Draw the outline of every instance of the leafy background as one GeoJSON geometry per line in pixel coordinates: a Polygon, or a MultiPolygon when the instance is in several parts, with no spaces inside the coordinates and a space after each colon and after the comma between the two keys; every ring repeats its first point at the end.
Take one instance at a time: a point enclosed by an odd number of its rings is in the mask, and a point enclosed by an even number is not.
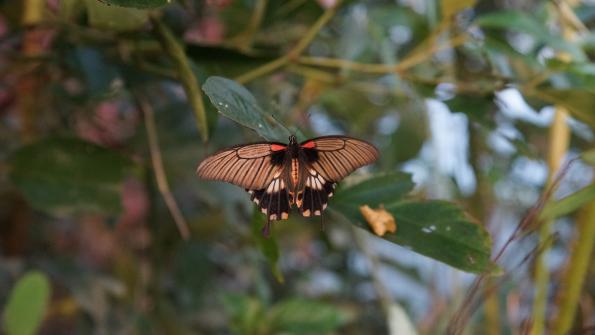
{"type": "Polygon", "coordinates": [[[585,334],[595,330],[595,257],[595,189],[593,185],[595,106],[594,36],[595,8],[589,1],[466,1],[208,0],[77,0],[13,1],[0,1],[0,327],[5,334],[131,333],[136,334],[359,334],[363,333],[416,334],[585,334]],[[198,161],[222,147],[264,139],[285,141],[290,133],[302,139],[329,134],[346,134],[373,142],[383,154],[376,164],[359,170],[339,185],[324,218],[324,230],[317,218],[302,218],[294,212],[287,221],[275,222],[271,239],[260,234],[265,218],[253,208],[245,191],[228,184],[198,180],[194,173],[198,161]],[[358,208],[363,205],[386,210],[397,222],[397,232],[375,237],[358,208]]]}

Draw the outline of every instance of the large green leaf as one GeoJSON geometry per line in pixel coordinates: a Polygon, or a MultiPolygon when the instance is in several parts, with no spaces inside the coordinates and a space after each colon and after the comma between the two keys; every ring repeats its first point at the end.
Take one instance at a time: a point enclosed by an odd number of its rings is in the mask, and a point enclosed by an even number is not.
{"type": "Polygon", "coordinates": [[[203,89],[210,99],[212,103],[222,115],[242,125],[254,130],[261,136],[268,140],[273,140],[286,142],[291,133],[270,115],[266,114],[259,105],[255,98],[246,88],[232,80],[220,77],[209,77],[203,86],[203,89]]]}
{"type": "Polygon", "coordinates": [[[154,8],[164,6],[172,2],[171,0],[100,0],[103,2],[110,5],[114,5],[123,7],[140,8],[154,8]]]}
{"type": "Polygon", "coordinates": [[[3,314],[3,329],[7,335],[31,335],[36,333],[40,326],[46,312],[50,296],[50,286],[47,277],[42,273],[33,271],[26,274],[18,281],[11,292],[3,314]]]}
{"type": "Polygon", "coordinates": [[[13,182],[33,207],[42,210],[58,213],[70,213],[78,211],[87,211],[115,213],[119,212],[121,207],[121,185],[124,178],[132,172],[132,163],[125,157],[117,153],[97,145],[73,138],[51,138],[21,148],[12,155],[9,162],[11,170],[10,175],[13,182]]]}
{"type": "Polygon", "coordinates": [[[569,53],[576,60],[586,60],[586,56],[582,50],[574,44],[567,42],[560,36],[552,34],[548,31],[548,27],[540,22],[532,16],[522,11],[510,10],[488,13],[480,17],[474,22],[478,25],[484,28],[489,28],[504,29],[516,32],[522,32],[531,35],[540,42],[547,44],[555,49],[569,53]]]}
{"type": "Polygon", "coordinates": [[[335,306],[319,302],[297,298],[283,301],[276,304],[269,310],[268,317],[273,333],[278,334],[325,334],[330,333],[335,330],[346,321],[346,316],[339,310],[335,306]]]}
{"type": "Polygon", "coordinates": [[[359,211],[360,206],[367,205],[373,208],[383,205],[386,210],[395,218],[397,225],[397,233],[387,233],[382,238],[462,270],[472,272],[495,271],[490,260],[491,246],[491,241],[490,237],[484,228],[472,219],[456,205],[445,201],[423,201],[401,200],[402,196],[411,188],[411,181],[398,175],[392,180],[386,176],[374,177],[354,186],[341,189],[332,205],[335,210],[341,213],[354,224],[366,230],[372,231],[359,211]]]}

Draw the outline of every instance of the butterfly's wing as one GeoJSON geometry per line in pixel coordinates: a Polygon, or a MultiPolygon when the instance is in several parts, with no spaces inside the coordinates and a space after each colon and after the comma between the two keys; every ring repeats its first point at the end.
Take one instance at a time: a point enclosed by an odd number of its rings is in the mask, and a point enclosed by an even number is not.
{"type": "Polygon", "coordinates": [[[237,146],[220,151],[208,157],[200,163],[197,169],[198,176],[204,179],[223,181],[245,188],[251,196],[251,198],[267,216],[269,220],[278,220],[287,219],[289,210],[288,196],[283,172],[286,166],[286,145],[281,143],[263,142],[237,146]]]}
{"type": "Polygon", "coordinates": [[[336,184],[345,177],[358,168],[372,163],[378,159],[380,153],[373,145],[365,141],[345,136],[325,136],[305,141],[300,144],[303,154],[305,181],[304,191],[297,195],[297,204],[303,216],[320,215],[327,205],[328,200],[333,194],[336,184]]]}
{"type": "Polygon", "coordinates": [[[286,145],[279,143],[273,143],[264,142],[238,146],[222,150],[204,159],[199,165],[196,172],[198,176],[204,179],[222,181],[237,185],[246,189],[262,189],[268,187],[272,180],[280,175],[284,167],[283,162],[285,158],[286,145]]]}

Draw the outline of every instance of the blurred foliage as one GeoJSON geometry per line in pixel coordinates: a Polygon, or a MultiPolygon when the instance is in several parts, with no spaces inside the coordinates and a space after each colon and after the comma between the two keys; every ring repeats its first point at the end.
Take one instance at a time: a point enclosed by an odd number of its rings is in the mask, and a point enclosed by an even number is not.
{"type": "MultiPolygon", "coordinates": [[[[555,219],[550,271],[557,279],[570,261],[576,227],[582,227],[580,213],[593,199],[595,72],[595,7],[586,1],[573,8],[565,1],[425,1],[109,0],[9,1],[0,2],[0,291],[3,331],[9,334],[124,333],[153,334],[333,334],[402,333],[398,320],[412,320],[418,334],[444,333],[455,310],[464,306],[479,314],[451,333],[521,333],[530,318],[533,292],[533,256],[543,248],[533,233],[542,220],[555,219]],[[371,141],[382,151],[379,161],[354,173],[339,185],[322,222],[291,212],[289,220],[275,222],[271,239],[260,234],[266,218],[253,208],[246,193],[236,186],[199,180],[194,173],[198,161],[223,147],[264,140],[285,142],[291,133],[301,140],[327,134],[345,134],[371,141]],[[548,131],[555,105],[568,109],[571,139],[556,189],[547,188],[548,131]],[[397,232],[375,237],[359,210],[363,205],[386,210],[396,220],[397,232]],[[471,285],[472,274],[486,285],[478,303],[471,299],[480,286],[471,285]],[[189,225],[190,239],[181,239],[178,224],[189,225]],[[482,308],[492,292],[497,309],[482,308]],[[182,218],[173,219],[177,207],[182,218]],[[146,122],[154,117],[154,129],[146,122]]],[[[584,307],[575,318],[574,332],[595,324],[593,270],[591,265],[581,297],[584,307]]],[[[552,282],[548,296],[548,309],[555,311],[562,282],[552,282]]]]}

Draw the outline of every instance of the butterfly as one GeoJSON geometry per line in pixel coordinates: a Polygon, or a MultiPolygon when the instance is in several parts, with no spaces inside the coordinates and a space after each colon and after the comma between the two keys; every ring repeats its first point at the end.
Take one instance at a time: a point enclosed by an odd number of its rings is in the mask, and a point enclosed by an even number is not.
{"type": "Polygon", "coordinates": [[[311,139],[298,143],[296,137],[291,135],[288,144],[276,142],[262,142],[236,146],[219,151],[203,160],[199,165],[196,172],[200,178],[227,182],[245,188],[262,213],[267,214],[267,222],[263,230],[264,236],[269,236],[271,221],[288,219],[290,207],[295,205],[304,217],[321,216],[338,182],[358,168],[372,163],[378,159],[380,153],[373,145],[365,141],[345,136],[324,136],[311,139]]]}

